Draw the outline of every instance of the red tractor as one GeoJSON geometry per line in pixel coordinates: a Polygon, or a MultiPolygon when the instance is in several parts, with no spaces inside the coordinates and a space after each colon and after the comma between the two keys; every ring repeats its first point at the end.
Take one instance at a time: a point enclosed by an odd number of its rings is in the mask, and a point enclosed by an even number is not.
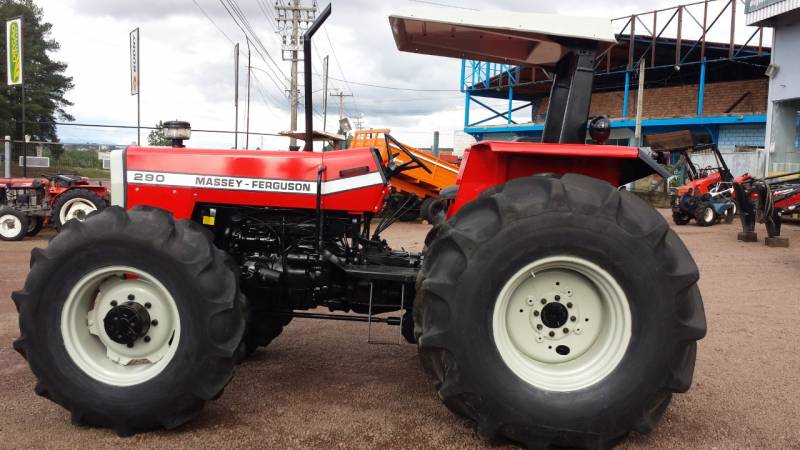
{"type": "Polygon", "coordinates": [[[11,241],[21,240],[26,236],[36,236],[45,224],[50,223],[59,231],[67,221],[74,219],[84,220],[89,213],[102,210],[106,207],[106,199],[108,195],[108,189],[100,184],[91,183],[88,178],[72,174],[59,174],[50,176],[43,175],[39,178],[20,178],[0,179],[0,240],[11,241]]]}
{"type": "MultiPolygon", "coordinates": [[[[383,321],[400,326],[405,338],[418,346],[421,362],[441,400],[454,412],[473,420],[484,438],[506,438],[527,446],[598,447],[612,445],[632,431],[647,433],[661,420],[674,394],[690,389],[698,341],[707,332],[696,266],[688,250],[657,211],[619,186],[652,173],[668,174],[638,148],[585,144],[595,58],[615,41],[608,21],[577,18],[577,29],[560,17],[423,10],[389,17],[400,50],[543,66],[555,77],[543,143],[480,142],[468,150],[461,166],[455,198],[443,220],[430,231],[422,255],[393,249],[380,236],[395,218],[375,219],[385,205],[392,178],[405,171],[428,166],[408,151],[405,164],[385,164],[374,148],[357,148],[325,153],[312,151],[311,58],[305,58],[306,143],[304,152],[132,147],[112,153],[112,207],[81,222],[69,222],[45,249],[34,250],[26,286],[12,295],[20,315],[21,336],[13,346],[27,359],[37,379],[36,392],[68,409],[75,424],[109,427],[121,435],[182,425],[197,415],[205,403],[218,397],[233,375],[237,360],[274,340],[294,317],[383,321]],[[351,313],[343,316],[304,312],[319,307],[351,313]],[[394,311],[405,313],[395,318],[378,315],[394,311]]],[[[304,35],[305,55],[311,55],[311,38],[330,12],[329,5],[304,35]]],[[[189,137],[178,130],[170,130],[172,137],[189,137]]]]}

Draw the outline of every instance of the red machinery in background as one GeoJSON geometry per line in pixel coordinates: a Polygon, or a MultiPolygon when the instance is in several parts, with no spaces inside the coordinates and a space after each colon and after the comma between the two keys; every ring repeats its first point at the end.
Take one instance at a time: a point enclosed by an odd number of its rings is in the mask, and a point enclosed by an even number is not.
{"type": "Polygon", "coordinates": [[[14,178],[0,179],[0,240],[12,241],[22,239],[26,236],[35,236],[45,224],[50,223],[58,230],[70,219],[84,220],[89,213],[104,209],[107,203],[106,199],[109,195],[109,189],[101,184],[94,184],[88,178],[73,174],[58,174],[36,178],[14,178]]]}

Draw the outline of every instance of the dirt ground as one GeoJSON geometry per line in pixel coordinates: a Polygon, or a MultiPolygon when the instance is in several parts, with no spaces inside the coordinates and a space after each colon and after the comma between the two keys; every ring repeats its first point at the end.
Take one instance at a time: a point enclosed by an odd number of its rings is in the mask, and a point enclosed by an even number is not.
{"type": "MultiPolygon", "coordinates": [[[[366,344],[366,324],[296,319],[275,342],[242,365],[220,400],[210,403],[198,419],[179,430],[119,438],[108,430],[73,427],[65,410],[33,393],[34,378],[24,360],[10,346],[17,333],[17,315],[9,296],[12,290],[21,287],[27,272],[30,248],[46,245],[48,234],[19,243],[0,243],[0,448],[105,448],[121,446],[147,448],[399,448],[481,448],[487,446],[464,421],[450,414],[437,398],[422,372],[413,345],[392,346],[366,344]]],[[[745,244],[736,241],[737,223],[704,228],[692,225],[677,228],[699,265],[709,333],[700,343],[694,385],[688,394],[676,396],[660,427],[649,436],[633,435],[623,442],[621,448],[697,449],[800,448],[800,328],[795,326],[800,322],[800,226],[785,225],[784,235],[792,239],[792,249],[766,248],[762,243],[745,244]]],[[[397,248],[420,249],[428,226],[419,224],[396,224],[386,236],[397,248]]],[[[379,324],[375,329],[383,338],[395,338],[398,329],[379,324]]]]}

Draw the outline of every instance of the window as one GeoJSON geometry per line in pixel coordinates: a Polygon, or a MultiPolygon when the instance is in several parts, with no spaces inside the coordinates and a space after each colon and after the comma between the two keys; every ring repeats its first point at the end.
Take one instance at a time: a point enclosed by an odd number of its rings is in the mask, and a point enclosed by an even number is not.
{"type": "Polygon", "coordinates": [[[795,114],[795,149],[800,149],[800,111],[796,111],[795,114]]]}

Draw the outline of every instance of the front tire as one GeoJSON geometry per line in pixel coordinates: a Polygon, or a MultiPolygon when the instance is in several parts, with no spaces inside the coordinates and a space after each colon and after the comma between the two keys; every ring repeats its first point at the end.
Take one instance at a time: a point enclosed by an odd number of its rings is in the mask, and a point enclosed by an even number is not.
{"type": "Polygon", "coordinates": [[[21,335],[13,347],[26,358],[38,380],[34,391],[68,409],[75,424],[109,427],[122,436],[158,428],[175,428],[196,416],[207,401],[216,398],[231,378],[245,326],[244,300],[239,291],[239,277],[228,263],[228,255],[215,247],[203,227],[190,221],[174,221],[166,211],[141,206],[129,212],[115,206],[82,222],[71,220],[44,250],[34,249],[30,273],[23,289],[11,295],[19,311],[21,335]]]}
{"type": "Polygon", "coordinates": [[[17,210],[8,206],[0,206],[0,240],[5,241],[20,241],[26,236],[28,228],[28,217],[24,214],[17,210]]]}
{"type": "Polygon", "coordinates": [[[29,237],[35,237],[42,230],[44,223],[44,217],[40,216],[28,216],[29,222],[26,235],[29,237]]]}
{"type": "Polygon", "coordinates": [[[697,286],[698,270],[687,250],[657,211],[631,194],[618,191],[605,182],[578,175],[565,175],[560,179],[538,176],[517,179],[484,192],[479,198],[462,208],[449,222],[433,230],[419,282],[414,312],[421,362],[446,406],[476,422],[479,434],[489,439],[502,437],[529,446],[599,447],[611,445],[631,431],[650,432],[662,417],[674,392],[685,392],[691,384],[697,340],[704,336],[706,328],[701,297],[697,286]]]}
{"type": "Polygon", "coordinates": [[[691,218],[690,216],[680,211],[673,211],[672,215],[673,221],[676,225],[682,226],[687,224],[690,222],[691,218]]]}
{"type": "Polygon", "coordinates": [[[708,227],[713,225],[717,220],[717,216],[712,206],[708,205],[699,205],[695,213],[695,219],[698,226],[704,227],[708,227]]]}

